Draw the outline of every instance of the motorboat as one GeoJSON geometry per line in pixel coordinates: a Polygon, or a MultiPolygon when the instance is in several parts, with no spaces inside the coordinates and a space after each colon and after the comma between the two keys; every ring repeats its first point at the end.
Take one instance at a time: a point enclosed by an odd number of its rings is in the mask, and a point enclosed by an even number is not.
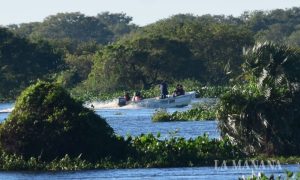
{"type": "Polygon", "coordinates": [[[138,101],[133,102],[131,101],[126,102],[125,98],[121,97],[118,100],[118,105],[120,106],[124,106],[129,105],[127,104],[138,106],[136,107],[155,108],[165,108],[182,107],[186,106],[191,103],[191,101],[194,97],[195,99],[195,91],[190,91],[192,92],[187,92],[183,95],[177,96],[167,96],[167,98],[161,99],[159,97],[153,98],[145,99],[138,101]]]}

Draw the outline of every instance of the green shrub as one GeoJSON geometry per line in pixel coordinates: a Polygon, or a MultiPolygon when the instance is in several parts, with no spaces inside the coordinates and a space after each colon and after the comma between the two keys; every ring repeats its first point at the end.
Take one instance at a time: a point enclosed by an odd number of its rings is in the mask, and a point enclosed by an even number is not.
{"type": "Polygon", "coordinates": [[[46,160],[51,160],[56,158],[63,157],[68,154],[72,157],[76,157],[81,154],[83,158],[92,160],[96,158],[101,158],[107,156],[115,156],[122,153],[116,151],[121,150],[119,146],[123,146],[122,139],[117,139],[114,134],[113,129],[107,124],[105,120],[98,116],[93,111],[83,107],[81,102],[72,99],[64,89],[57,85],[44,82],[40,82],[27,88],[17,100],[14,109],[6,121],[2,124],[0,134],[0,142],[1,146],[5,152],[24,156],[25,158],[36,157],[46,160]]]}
{"type": "Polygon", "coordinates": [[[244,147],[246,152],[251,153],[263,153],[275,155],[299,155],[300,141],[300,125],[299,121],[300,117],[300,91],[299,87],[300,81],[300,51],[284,46],[280,46],[270,43],[258,44],[248,51],[245,64],[243,66],[245,70],[243,75],[248,82],[241,85],[235,85],[233,89],[227,92],[221,99],[221,103],[218,114],[219,124],[222,136],[229,136],[237,143],[244,147]]]}

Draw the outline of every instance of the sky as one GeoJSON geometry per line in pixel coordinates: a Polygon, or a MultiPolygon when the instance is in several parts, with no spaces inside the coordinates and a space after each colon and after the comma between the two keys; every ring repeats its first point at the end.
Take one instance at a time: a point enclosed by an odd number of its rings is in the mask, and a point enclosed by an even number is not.
{"type": "Polygon", "coordinates": [[[80,12],[90,16],[94,16],[99,13],[107,11],[113,13],[125,13],[129,16],[133,17],[133,23],[141,26],[155,22],[161,19],[167,18],[173,15],[181,13],[188,13],[196,15],[210,14],[215,15],[220,15],[220,14],[237,16],[241,15],[244,11],[263,10],[270,10],[279,8],[282,9],[294,7],[300,7],[300,0],[0,0],[0,25],[16,24],[23,23],[41,21],[48,16],[63,12],[80,12]]]}

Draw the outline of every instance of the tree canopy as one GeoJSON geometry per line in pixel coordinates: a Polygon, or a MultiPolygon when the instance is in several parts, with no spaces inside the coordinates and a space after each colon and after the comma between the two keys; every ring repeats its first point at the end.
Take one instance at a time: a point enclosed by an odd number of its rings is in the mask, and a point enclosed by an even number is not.
{"type": "Polygon", "coordinates": [[[46,41],[41,41],[34,43],[29,42],[27,39],[21,38],[15,35],[6,29],[4,28],[0,28],[0,88],[0,96],[7,97],[15,97],[23,89],[27,87],[30,83],[34,82],[38,79],[43,79],[55,72],[59,71],[59,68],[64,64],[61,54],[55,52],[54,48],[49,45],[46,41]]]}
{"type": "Polygon", "coordinates": [[[190,14],[178,14],[173,16],[142,27],[132,24],[132,18],[123,13],[113,13],[105,12],[92,16],[87,16],[79,12],[67,13],[60,13],[47,17],[41,22],[26,23],[8,26],[9,30],[25,39],[29,44],[50,44],[54,49],[55,55],[59,51],[63,56],[66,64],[64,69],[54,76],[57,82],[61,82],[68,89],[85,87],[96,92],[100,89],[110,91],[120,89],[148,88],[163,79],[167,79],[171,82],[175,79],[179,80],[187,78],[195,80],[204,85],[228,85],[231,81],[242,73],[243,51],[257,42],[270,41],[299,47],[300,41],[299,37],[300,9],[295,7],[290,9],[277,9],[269,11],[261,11],[245,12],[238,17],[219,15],[208,15],[197,16],[190,14]]]}

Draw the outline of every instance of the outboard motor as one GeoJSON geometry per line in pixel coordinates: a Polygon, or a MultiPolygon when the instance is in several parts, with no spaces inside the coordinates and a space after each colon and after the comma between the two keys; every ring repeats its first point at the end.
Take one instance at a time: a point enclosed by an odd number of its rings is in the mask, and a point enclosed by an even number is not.
{"type": "Polygon", "coordinates": [[[119,97],[118,101],[118,105],[121,106],[125,106],[126,104],[126,99],[123,97],[119,97]]]}

